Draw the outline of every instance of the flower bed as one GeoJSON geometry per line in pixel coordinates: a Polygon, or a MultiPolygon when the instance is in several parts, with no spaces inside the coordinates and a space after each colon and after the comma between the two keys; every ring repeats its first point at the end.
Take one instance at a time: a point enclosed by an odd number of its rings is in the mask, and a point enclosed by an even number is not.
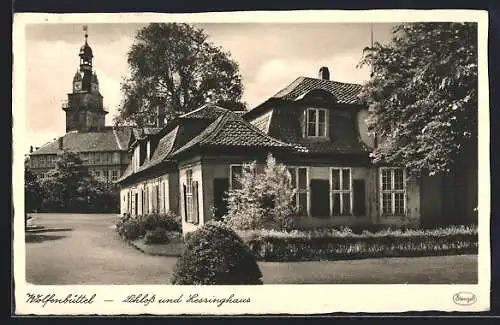
{"type": "Polygon", "coordinates": [[[349,229],[342,229],[296,230],[288,232],[268,231],[270,230],[239,232],[240,237],[247,243],[257,259],[267,261],[297,261],[354,259],[380,257],[403,257],[466,254],[477,254],[478,244],[478,236],[477,227],[471,226],[460,226],[434,229],[430,230],[409,229],[405,230],[386,230],[375,232],[364,231],[360,233],[354,233],[349,229]]]}

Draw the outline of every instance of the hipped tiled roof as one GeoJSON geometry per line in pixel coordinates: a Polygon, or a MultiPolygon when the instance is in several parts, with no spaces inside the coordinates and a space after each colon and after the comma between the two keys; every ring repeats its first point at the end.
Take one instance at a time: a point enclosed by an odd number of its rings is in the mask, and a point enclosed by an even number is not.
{"type": "Polygon", "coordinates": [[[172,155],[176,155],[186,151],[194,147],[198,147],[243,148],[293,148],[289,144],[282,142],[263,133],[254,126],[245,120],[238,114],[227,111],[205,129],[199,134],[179,149],[175,151],[172,155]]]}
{"type": "Polygon", "coordinates": [[[280,98],[290,100],[297,100],[302,96],[313,90],[323,90],[328,92],[335,96],[337,103],[344,104],[360,104],[359,95],[362,89],[362,85],[358,84],[338,82],[329,80],[306,77],[299,77],[289,85],[275,94],[272,98],[280,98]]]}
{"type": "Polygon", "coordinates": [[[55,139],[41,147],[37,150],[31,153],[31,155],[38,155],[57,154],[62,151],[85,152],[119,151],[126,151],[132,128],[124,127],[117,128],[107,127],[101,131],[77,132],[75,131],[67,133],[62,137],[62,149],[59,146],[60,139],[55,139]]]}

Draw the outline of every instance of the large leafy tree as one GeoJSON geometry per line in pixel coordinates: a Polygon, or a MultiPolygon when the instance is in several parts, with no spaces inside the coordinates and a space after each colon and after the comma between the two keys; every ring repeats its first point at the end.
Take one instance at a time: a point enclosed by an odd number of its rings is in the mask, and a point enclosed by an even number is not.
{"type": "Polygon", "coordinates": [[[56,162],[55,169],[51,169],[42,183],[43,203],[43,209],[51,211],[82,212],[104,212],[117,207],[119,203],[118,192],[114,185],[105,183],[96,179],[89,173],[88,169],[76,153],[70,152],[63,152],[56,162]]]}
{"type": "Polygon", "coordinates": [[[369,64],[372,68],[371,78],[365,85],[361,95],[369,107],[368,127],[381,141],[373,153],[374,162],[392,163],[427,171],[431,174],[449,171],[465,151],[474,147],[477,142],[477,113],[478,109],[477,92],[478,73],[477,58],[477,27],[475,23],[416,23],[399,25],[394,28],[392,41],[387,44],[376,43],[371,47],[365,49],[361,65],[369,64]]]}
{"type": "Polygon", "coordinates": [[[46,205],[50,206],[51,209],[62,210],[67,210],[71,208],[71,201],[81,196],[81,187],[86,188],[86,183],[90,183],[92,180],[87,168],[84,166],[82,161],[76,153],[70,152],[64,152],[59,157],[55,164],[55,168],[51,170],[47,173],[47,178],[42,182],[45,196],[44,199],[46,205]]]}
{"type": "Polygon", "coordinates": [[[224,51],[207,40],[208,36],[203,30],[187,24],[166,23],[153,23],[137,31],[134,43],[128,53],[128,62],[131,75],[122,82],[123,102],[116,119],[116,123],[128,123],[141,126],[155,122],[158,117],[163,120],[173,117],[179,114],[199,107],[207,101],[211,101],[231,109],[242,109],[246,106],[240,102],[243,89],[238,64],[232,60],[230,53],[224,51]]]}

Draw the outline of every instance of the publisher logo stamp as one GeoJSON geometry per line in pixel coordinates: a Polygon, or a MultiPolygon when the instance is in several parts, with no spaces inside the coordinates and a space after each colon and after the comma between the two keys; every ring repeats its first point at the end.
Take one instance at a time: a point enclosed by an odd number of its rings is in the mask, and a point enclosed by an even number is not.
{"type": "Polygon", "coordinates": [[[464,306],[468,306],[474,304],[477,300],[477,299],[476,295],[471,292],[458,292],[453,296],[453,300],[455,304],[464,306]]]}

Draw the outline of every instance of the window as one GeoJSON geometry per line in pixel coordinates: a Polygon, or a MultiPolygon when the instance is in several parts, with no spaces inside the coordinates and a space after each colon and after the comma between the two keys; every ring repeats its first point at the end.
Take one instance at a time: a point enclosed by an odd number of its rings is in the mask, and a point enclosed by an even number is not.
{"type": "Polygon", "coordinates": [[[95,171],[94,173],[96,178],[99,178],[100,176],[100,171],[95,171]]]}
{"type": "Polygon", "coordinates": [[[288,169],[291,175],[291,181],[292,185],[296,192],[293,204],[295,204],[298,210],[298,214],[302,216],[308,215],[308,169],[305,167],[290,167],[288,169]]]}
{"type": "Polygon", "coordinates": [[[186,221],[191,223],[198,224],[198,217],[199,213],[198,208],[198,182],[193,181],[192,170],[188,169],[186,172],[186,182],[184,186],[185,208],[186,217],[186,221]]]}
{"type": "Polygon", "coordinates": [[[380,203],[382,215],[404,215],[406,210],[406,202],[405,198],[406,194],[405,182],[406,176],[405,170],[398,168],[382,168],[380,175],[380,186],[381,190],[380,203]]]}
{"type": "Polygon", "coordinates": [[[112,181],[116,181],[118,177],[118,171],[116,170],[112,170],[112,181]]]}
{"type": "Polygon", "coordinates": [[[41,173],[40,176],[41,179],[44,179],[45,178],[45,174],[43,173],[41,173]]]}
{"type": "Polygon", "coordinates": [[[103,178],[107,181],[109,176],[109,172],[108,170],[104,170],[103,173],[103,178]]]}
{"type": "Polygon", "coordinates": [[[119,152],[115,152],[113,153],[112,162],[115,163],[119,163],[120,161],[120,156],[119,152]]]}
{"type": "Polygon", "coordinates": [[[242,187],[241,181],[243,166],[241,165],[231,165],[230,168],[230,187],[233,189],[241,189],[242,187]]]}
{"type": "Polygon", "coordinates": [[[306,133],[307,137],[327,137],[327,109],[308,108],[306,111],[306,133]]]}
{"type": "Polygon", "coordinates": [[[331,168],[331,193],[332,215],[352,215],[352,177],[350,168],[331,168]]]}

